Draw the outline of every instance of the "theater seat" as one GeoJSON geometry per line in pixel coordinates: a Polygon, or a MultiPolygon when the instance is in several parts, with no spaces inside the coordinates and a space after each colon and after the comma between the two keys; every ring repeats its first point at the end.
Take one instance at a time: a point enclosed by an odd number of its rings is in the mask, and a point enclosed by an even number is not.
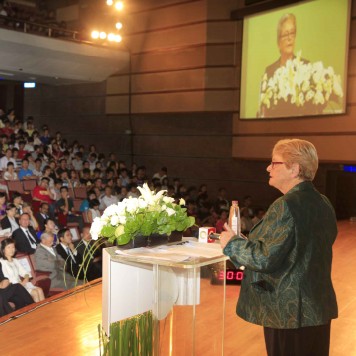
{"type": "MultiPolygon", "coordinates": [[[[50,273],[51,272],[37,270],[35,262],[35,258],[33,254],[29,255],[27,255],[29,258],[31,262],[32,267],[36,276],[43,278],[47,278],[51,282],[49,277],[50,273]]],[[[45,296],[48,297],[58,294],[66,290],[62,288],[52,288],[49,286],[47,293],[45,296]]]]}
{"type": "Polygon", "coordinates": [[[35,269],[33,265],[32,260],[29,254],[21,253],[17,253],[16,257],[21,264],[32,276],[33,277],[31,281],[33,285],[40,287],[43,291],[45,296],[48,296],[49,294],[50,289],[51,281],[49,277],[49,273],[40,273],[35,269]]]}

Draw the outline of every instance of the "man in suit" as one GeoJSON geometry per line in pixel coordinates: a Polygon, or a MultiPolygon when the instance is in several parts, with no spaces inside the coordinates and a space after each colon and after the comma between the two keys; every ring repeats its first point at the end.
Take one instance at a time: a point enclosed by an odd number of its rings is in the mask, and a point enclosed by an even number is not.
{"type": "Polygon", "coordinates": [[[89,281],[98,278],[102,277],[102,246],[93,241],[90,232],[90,227],[84,227],[81,235],[81,239],[75,245],[76,249],[81,256],[84,264],[87,268],[87,278],[89,281]]]}
{"type": "Polygon", "coordinates": [[[58,254],[65,262],[65,269],[67,273],[71,275],[77,279],[83,280],[85,276],[84,271],[84,265],[82,268],[82,258],[80,254],[76,250],[72,241],[72,235],[69,229],[60,229],[57,236],[59,244],[55,247],[58,254]]]}
{"type": "Polygon", "coordinates": [[[30,218],[27,213],[23,213],[20,217],[19,222],[20,227],[14,231],[12,235],[14,240],[15,240],[15,244],[17,251],[25,253],[31,254],[35,253],[38,242],[35,230],[30,224],[30,218]]]}
{"type": "Polygon", "coordinates": [[[49,278],[51,279],[51,288],[58,288],[69,289],[74,287],[76,283],[74,278],[70,275],[64,271],[64,266],[65,262],[58,254],[55,248],[52,247],[54,239],[53,234],[43,233],[41,236],[41,242],[38,246],[35,253],[35,258],[36,268],[41,271],[45,271],[50,272],[49,278]]]}
{"type": "Polygon", "coordinates": [[[15,303],[15,310],[16,310],[31,304],[34,303],[33,299],[24,287],[20,283],[15,284],[11,284],[7,278],[6,279],[4,275],[0,263],[0,317],[5,315],[13,311],[12,307],[10,306],[9,302],[15,303]]]}
{"type": "Polygon", "coordinates": [[[49,205],[47,204],[48,203],[42,202],[40,206],[39,210],[35,215],[35,217],[38,223],[41,232],[45,230],[44,222],[49,218],[50,218],[49,213],[49,205]]]}

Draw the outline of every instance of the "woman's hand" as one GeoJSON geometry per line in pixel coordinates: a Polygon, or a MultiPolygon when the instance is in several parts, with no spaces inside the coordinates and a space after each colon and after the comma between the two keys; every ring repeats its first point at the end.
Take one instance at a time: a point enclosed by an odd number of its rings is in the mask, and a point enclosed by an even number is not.
{"type": "Polygon", "coordinates": [[[26,274],[24,278],[21,283],[24,287],[29,281],[29,276],[27,275],[26,274]]]}
{"type": "Polygon", "coordinates": [[[222,232],[220,236],[220,244],[222,248],[226,248],[225,247],[231,239],[232,237],[236,235],[236,234],[230,227],[226,222],[224,225],[224,227],[225,231],[222,232]]]}

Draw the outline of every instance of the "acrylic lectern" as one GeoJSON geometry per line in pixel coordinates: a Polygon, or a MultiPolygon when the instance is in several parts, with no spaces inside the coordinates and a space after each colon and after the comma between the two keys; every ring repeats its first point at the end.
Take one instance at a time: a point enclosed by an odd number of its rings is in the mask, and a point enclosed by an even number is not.
{"type": "Polygon", "coordinates": [[[222,254],[220,249],[214,257],[200,257],[192,251],[192,256],[183,261],[151,258],[136,256],[123,256],[116,253],[118,247],[110,247],[103,250],[103,308],[102,319],[104,332],[110,338],[110,324],[147,312],[152,310],[152,355],[223,355],[224,324],[225,306],[225,280],[217,285],[211,283],[209,271],[218,265],[219,270],[225,270],[227,257],[222,254]]]}

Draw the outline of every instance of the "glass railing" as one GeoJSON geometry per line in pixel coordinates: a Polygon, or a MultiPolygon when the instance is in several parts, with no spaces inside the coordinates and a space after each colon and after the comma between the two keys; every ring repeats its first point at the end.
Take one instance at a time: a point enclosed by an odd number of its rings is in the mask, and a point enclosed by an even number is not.
{"type": "Polygon", "coordinates": [[[0,15],[0,28],[23,32],[24,33],[28,33],[48,37],[64,39],[74,41],[86,41],[81,36],[79,31],[74,31],[66,29],[56,25],[52,25],[35,22],[30,21],[12,17],[0,15]]]}

